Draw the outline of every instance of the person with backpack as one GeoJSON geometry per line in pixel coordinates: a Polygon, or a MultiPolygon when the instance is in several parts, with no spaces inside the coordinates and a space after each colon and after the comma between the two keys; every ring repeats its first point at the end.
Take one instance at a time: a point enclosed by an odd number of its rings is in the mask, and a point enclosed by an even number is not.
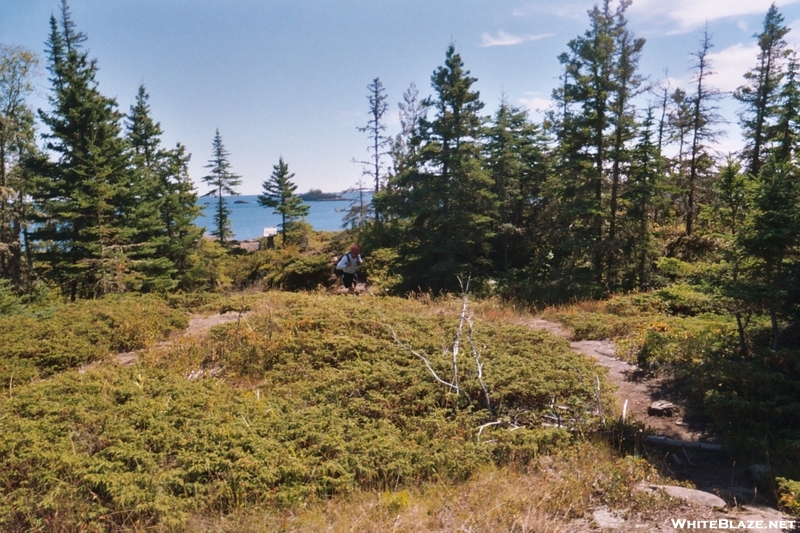
{"type": "Polygon", "coordinates": [[[347,288],[350,294],[354,294],[357,282],[357,267],[363,263],[363,261],[360,255],[360,247],[356,244],[351,247],[350,251],[342,256],[336,266],[336,269],[343,272],[342,277],[344,286],[347,288]]]}

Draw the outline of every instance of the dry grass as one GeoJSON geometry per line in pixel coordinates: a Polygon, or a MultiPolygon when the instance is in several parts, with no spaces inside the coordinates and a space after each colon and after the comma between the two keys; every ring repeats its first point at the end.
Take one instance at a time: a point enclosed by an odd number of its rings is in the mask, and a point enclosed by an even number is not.
{"type": "Polygon", "coordinates": [[[591,519],[591,510],[600,506],[607,506],[625,515],[645,517],[675,504],[664,498],[635,490],[639,483],[664,482],[654,469],[641,459],[619,457],[604,444],[584,442],[556,456],[544,456],[525,469],[487,467],[463,484],[432,483],[385,492],[359,492],[310,505],[302,509],[252,511],[215,520],[196,517],[188,521],[187,530],[214,533],[262,533],[271,532],[296,533],[325,531],[331,533],[370,532],[423,533],[463,531],[477,533],[513,532],[518,533],[541,533],[585,530],[591,519]]]}

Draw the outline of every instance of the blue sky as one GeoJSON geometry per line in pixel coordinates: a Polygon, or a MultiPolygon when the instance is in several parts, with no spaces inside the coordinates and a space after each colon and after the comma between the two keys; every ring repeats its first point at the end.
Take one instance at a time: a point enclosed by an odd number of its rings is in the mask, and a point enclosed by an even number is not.
{"type": "MultiPolygon", "coordinates": [[[[197,183],[204,174],[215,129],[219,128],[235,172],[243,176],[242,194],[258,194],[281,154],[294,174],[299,192],[314,188],[337,192],[357,183],[362,169],[351,160],[366,157],[367,138],[355,129],[367,122],[366,85],[376,76],[382,80],[389,98],[388,133],[397,133],[397,103],[410,82],[416,82],[422,96],[430,94],[430,73],[443,62],[446,48],[452,42],[475,78],[488,114],[494,113],[503,93],[511,103],[536,111],[545,108],[560,71],[557,59],[569,40],[586,31],[592,1],[576,0],[70,0],[77,28],[88,35],[87,47],[98,62],[100,91],[117,99],[121,110],[127,112],[141,82],[147,87],[154,118],[162,124],[166,144],[184,143],[192,154],[191,175],[197,183]]],[[[759,31],[770,0],[635,0],[628,11],[629,29],[647,40],[639,66],[654,83],[668,74],[672,88],[687,83],[692,52],[697,51],[706,21],[713,40],[714,86],[729,92],[741,83],[744,72],[756,63],[755,33],[759,31]]],[[[50,13],[57,12],[59,0],[0,0],[0,43],[25,46],[43,55],[50,13]]],[[[795,28],[787,37],[791,45],[800,44],[800,0],[783,0],[776,2],[787,24],[795,28]]],[[[730,121],[728,136],[720,141],[720,152],[735,150],[739,143],[734,102],[727,101],[721,109],[730,121]]],[[[47,108],[48,82],[43,68],[33,106],[47,108]]]]}

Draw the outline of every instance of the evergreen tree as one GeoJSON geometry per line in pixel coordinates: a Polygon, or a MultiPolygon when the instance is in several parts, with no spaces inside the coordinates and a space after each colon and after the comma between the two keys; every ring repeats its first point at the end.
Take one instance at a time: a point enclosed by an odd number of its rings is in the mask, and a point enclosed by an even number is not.
{"type": "Polygon", "coordinates": [[[712,45],[709,33],[706,28],[701,44],[700,50],[695,54],[696,62],[693,68],[695,72],[693,79],[696,89],[690,100],[691,110],[690,150],[688,156],[688,180],[685,193],[686,201],[685,226],[685,235],[692,236],[698,209],[697,202],[698,196],[701,192],[703,178],[709,177],[713,166],[713,158],[709,152],[707,143],[716,139],[718,133],[714,128],[720,121],[715,103],[720,97],[720,93],[709,85],[708,77],[714,74],[710,66],[709,56],[712,45]]]}
{"type": "Polygon", "coordinates": [[[273,171],[269,179],[262,184],[263,194],[258,196],[258,202],[261,206],[274,208],[273,213],[280,214],[282,222],[281,227],[283,244],[287,245],[287,229],[291,229],[294,222],[309,215],[310,206],[304,204],[302,199],[295,193],[297,185],[293,183],[294,174],[289,172],[288,166],[280,156],[278,165],[273,166],[273,171]]]}
{"type": "Polygon", "coordinates": [[[731,235],[736,235],[746,214],[749,180],[746,174],[742,172],[742,165],[735,159],[729,155],[725,163],[721,168],[715,186],[718,200],[714,207],[723,230],[731,235]]]}
{"type": "Polygon", "coordinates": [[[23,258],[24,251],[31,252],[26,239],[29,208],[26,201],[29,185],[28,173],[20,161],[35,153],[34,114],[26,103],[26,98],[33,90],[32,77],[38,61],[33,53],[22,48],[0,45],[0,277],[9,278],[19,291],[31,276],[32,265],[23,258]]]}
{"type": "Polygon", "coordinates": [[[148,259],[142,262],[142,267],[149,271],[146,288],[165,289],[175,285],[186,269],[186,258],[194,252],[202,231],[192,223],[201,211],[197,205],[197,196],[188,174],[189,155],[185,154],[185,147],[179,144],[172,151],[161,147],[161,126],[150,117],[149,97],[144,86],[140,86],[136,99],[127,118],[127,138],[133,152],[133,174],[136,178],[133,185],[138,187],[138,208],[132,215],[142,229],[143,242],[148,244],[139,251],[147,253],[148,259]]]}
{"type": "Polygon", "coordinates": [[[664,181],[664,166],[657,140],[654,140],[654,120],[652,108],[648,108],[644,121],[641,125],[638,141],[632,151],[628,180],[628,186],[622,198],[627,205],[625,221],[629,226],[629,241],[625,248],[630,251],[635,265],[635,286],[640,290],[647,290],[651,285],[651,266],[658,253],[654,241],[651,227],[655,212],[660,208],[663,201],[664,181]]]}
{"type": "Polygon", "coordinates": [[[784,295],[791,282],[785,275],[785,269],[788,263],[797,261],[797,246],[800,242],[800,171],[795,164],[768,159],[759,174],[745,223],[737,235],[738,241],[746,253],[758,261],[758,266],[751,274],[750,283],[761,287],[760,291],[766,300],[772,328],[772,348],[777,350],[780,346],[780,317],[783,310],[784,295]]]}
{"type": "Polygon", "coordinates": [[[772,150],[777,161],[782,162],[788,161],[797,155],[798,140],[800,133],[800,81],[798,68],[799,64],[796,52],[792,52],[789,58],[784,84],[779,94],[776,123],[771,135],[772,150]]]}
{"type": "Polygon", "coordinates": [[[503,98],[490,126],[486,129],[485,160],[493,182],[493,191],[497,197],[498,207],[495,225],[496,239],[495,249],[499,254],[499,262],[504,270],[523,267],[542,245],[543,231],[538,219],[541,209],[541,189],[548,172],[545,136],[539,127],[530,121],[526,112],[510,105],[503,98]]]}
{"type": "Polygon", "coordinates": [[[560,160],[558,174],[564,180],[551,183],[550,191],[562,208],[556,215],[556,223],[568,225],[562,232],[562,237],[569,235],[568,245],[561,244],[556,255],[561,262],[582,265],[586,254],[590,257],[594,282],[613,282],[615,269],[614,252],[616,248],[618,205],[628,142],[633,138],[635,129],[634,111],[630,101],[638,93],[642,79],[637,73],[637,63],[645,40],[634,38],[628,30],[624,13],[630,4],[630,0],[623,0],[612,10],[610,0],[606,0],[589,11],[590,27],[586,32],[568,43],[569,51],[558,58],[564,67],[563,85],[553,93],[560,106],[561,116],[556,118],[560,160]],[[604,231],[608,222],[608,235],[604,231]]]}
{"type": "Polygon", "coordinates": [[[401,234],[400,253],[404,263],[399,267],[405,274],[406,288],[440,290],[455,282],[455,276],[460,274],[478,276],[486,272],[489,262],[490,242],[493,236],[492,225],[496,203],[490,176],[482,167],[480,143],[484,119],[479,114],[483,106],[478,92],[471,89],[475,81],[464,69],[462,59],[451,44],[446,53],[445,65],[436,69],[432,76],[432,85],[437,97],[425,99],[424,105],[435,110],[434,119],[420,121],[420,148],[414,162],[409,165],[407,170],[393,180],[393,199],[392,212],[407,220],[401,234]]]}
{"type": "MultiPolygon", "coordinates": [[[[367,87],[368,91],[369,112],[370,118],[366,126],[357,128],[361,132],[369,133],[370,145],[367,150],[370,154],[369,161],[358,161],[366,167],[361,175],[370,177],[374,183],[374,193],[378,194],[385,176],[385,168],[382,162],[384,156],[388,154],[387,149],[392,140],[384,134],[386,127],[383,118],[388,106],[386,102],[387,97],[383,86],[379,78],[375,78],[367,87]]],[[[379,208],[374,209],[376,219],[380,218],[379,208]]]]}
{"type": "Polygon", "coordinates": [[[39,187],[31,193],[43,213],[33,237],[47,245],[43,256],[50,264],[50,272],[55,280],[64,284],[67,293],[73,300],[79,295],[91,296],[125,288],[131,264],[129,256],[132,237],[139,230],[124,224],[125,217],[120,215],[128,212],[135,201],[130,187],[129,160],[126,142],[121,136],[120,115],[115,101],[99,93],[95,78],[97,70],[96,63],[89,60],[81,45],[86,36],[76,31],[67,4],[62,0],[60,23],[51,15],[51,34],[48,42],[49,62],[53,92],[50,97],[52,112],[40,111],[40,117],[50,131],[45,135],[46,147],[56,157],[49,159],[40,158],[35,167],[42,176],[39,187]]]}
{"type": "Polygon", "coordinates": [[[777,112],[776,105],[783,73],[782,69],[786,44],[784,38],[790,29],[783,25],[783,19],[774,2],[766,13],[761,34],[755,35],[759,45],[758,65],[743,75],[748,82],[734,91],[734,97],[742,103],[744,107],[740,114],[740,118],[744,136],[747,141],[743,154],[747,162],[749,172],[754,176],[758,174],[764,161],[769,139],[770,130],[777,112]]]}
{"type": "Polygon", "coordinates": [[[618,245],[617,227],[619,202],[623,180],[623,171],[628,159],[627,144],[634,138],[636,125],[635,112],[631,100],[639,94],[643,79],[637,72],[639,56],[645,43],[644,39],[635,39],[626,27],[627,23],[623,11],[619,11],[616,17],[615,38],[616,44],[616,59],[612,73],[613,89],[611,97],[611,123],[613,130],[610,142],[611,181],[608,240],[606,244],[607,266],[607,284],[614,288],[619,267],[616,260],[618,245]]]}
{"type": "Polygon", "coordinates": [[[225,246],[226,240],[233,236],[229,217],[231,212],[225,204],[224,195],[239,195],[235,188],[241,184],[241,177],[230,171],[231,165],[228,159],[229,155],[222,142],[221,136],[217,128],[212,146],[212,156],[205,168],[209,168],[209,174],[200,179],[212,187],[204,196],[212,196],[218,199],[214,216],[215,229],[210,233],[217,238],[221,245],[225,246]]]}

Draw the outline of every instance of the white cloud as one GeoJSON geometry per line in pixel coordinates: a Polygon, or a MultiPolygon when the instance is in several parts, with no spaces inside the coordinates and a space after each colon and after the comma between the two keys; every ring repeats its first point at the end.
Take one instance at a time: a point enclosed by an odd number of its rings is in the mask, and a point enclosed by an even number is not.
{"type": "Polygon", "coordinates": [[[726,91],[733,91],[744,83],[743,75],[750,69],[755,66],[759,51],[758,46],[754,44],[745,45],[740,43],[729,47],[716,53],[709,53],[708,58],[710,60],[712,69],[716,74],[709,79],[710,84],[719,89],[726,91]]]}
{"type": "Polygon", "coordinates": [[[487,33],[482,34],[482,47],[503,46],[518,45],[526,42],[538,40],[555,35],[553,33],[541,34],[527,34],[519,36],[513,35],[501,30],[499,30],[496,37],[493,37],[487,33]]]}
{"type": "Polygon", "coordinates": [[[764,14],[773,2],[779,6],[785,5],[797,2],[799,0],[672,0],[668,1],[660,0],[639,0],[632,4],[630,10],[631,14],[647,19],[659,20],[665,17],[675,22],[678,26],[672,33],[680,33],[690,31],[703,26],[706,22],[724,18],[747,15],[764,14]]]}
{"type": "Polygon", "coordinates": [[[541,113],[547,110],[555,103],[550,99],[536,96],[534,92],[530,98],[520,98],[519,101],[522,106],[530,112],[535,113],[541,113]]]}

